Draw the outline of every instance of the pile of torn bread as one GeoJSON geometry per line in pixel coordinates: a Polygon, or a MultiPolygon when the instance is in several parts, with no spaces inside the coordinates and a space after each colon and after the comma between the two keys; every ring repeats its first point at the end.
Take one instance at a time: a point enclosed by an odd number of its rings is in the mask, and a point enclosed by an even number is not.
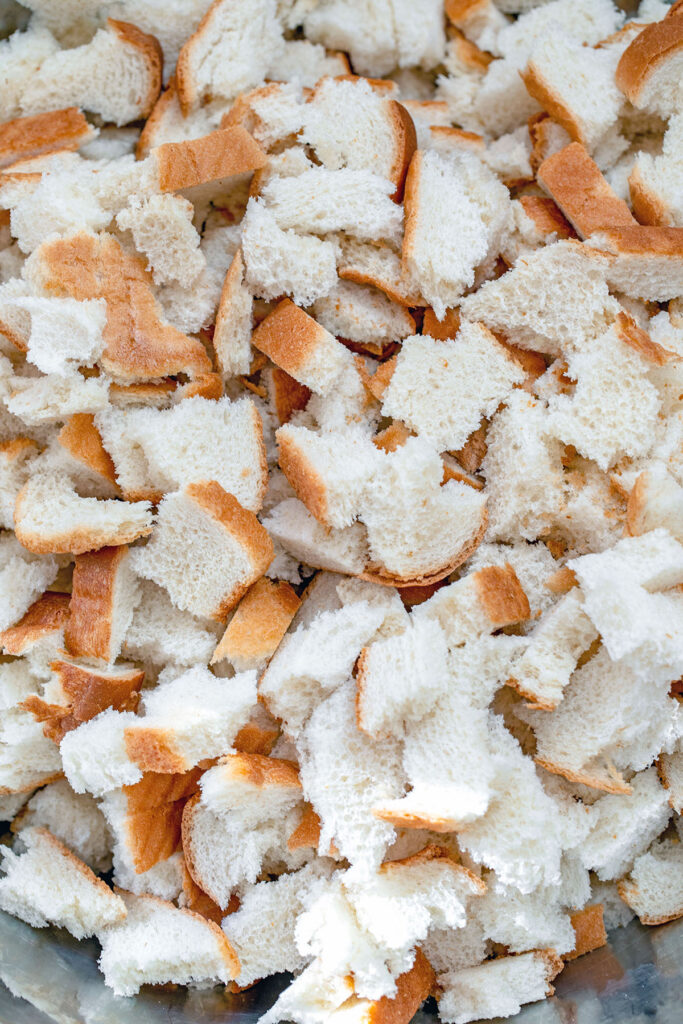
{"type": "Polygon", "coordinates": [[[547,994],[564,961],[605,943],[605,927],[667,921],[683,914],[683,733],[678,702],[683,672],[683,7],[646,0],[631,22],[608,0],[436,0],[224,0],[169,3],[29,0],[30,23],[0,44],[0,343],[0,518],[0,816],[12,822],[13,844],[2,849],[1,907],[37,927],[51,923],[99,940],[104,980],[120,996],[150,982],[245,988],[278,971],[296,976],[263,1021],[405,1023],[431,992],[448,1023],[509,1014],[547,994]]]}

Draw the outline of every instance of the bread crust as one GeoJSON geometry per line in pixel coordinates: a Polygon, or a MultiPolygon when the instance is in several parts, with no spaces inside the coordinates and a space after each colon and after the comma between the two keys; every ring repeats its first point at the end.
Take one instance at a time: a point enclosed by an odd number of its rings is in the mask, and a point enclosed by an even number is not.
{"type": "Polygon", "coordinates": [[[138,783],[122,787],[127,806],[125,825],[126,843],[137,873],[142,873],[173,854],[180,846],[182,813],[185,803],[198,790],[201,768],[195,768],[183,774],[167,774],[146,772],[138,783]]]}
{"type": "Polygon", "coordinates": [[[163,61],[163,52],[159,42],[155,36],[143,32],[136,26],[128,22],[107,18],[107,27],[114,31],[122,42],[139,50],[144,58],[148,73],[148,83],[147,92],[142,103],[140,114],[141,119],[147,117],[152,110],[160,93],[162,83],[163,61]]]}
{"type": "Polygon", "coordinates": [[[34,157],[54,151],[69,151],[76,150],[96,134],[77,107],[70,107],[65,109],[19,118],[0,124],[0,169],[21,159],[34,157]]]}
{"type": "Polygon", "coordinates": [[[390,875],[408,868],[437,860],[450,870],[458,879],[467,884],[471,895],[483,895],[487,890],[487,883],[472,871],[456,860],[449,849],[436,843],[429,843],[421,850],[416,853],[401,859],[383,862],[379,869],[379,874],[390,875]]]}
{"type": "Polygon", "coordinates": [[[653,226],[665,226],[670,219],[669,209],[658,194],[650,188],[636,163],[628,179],[631,199],[635,215],[640,224],[653,226]]]}
{"type": "Polygon", "coordinates": [[[569,961],[601,947],[607,944],[607,936],[603,919],[603,907],[601,903],[586,906],[581,910],[577,911],[570,915],[571,923],[575,933],[575,945],[570,952],[563,954],[563,960],[569,961]]]}
{"type": "Polygon", "coordinates": [[[622,311],[616,315],[615,330],[620,340],[630,348],[638,353],[641,357],[654,366],[662,366],[669,362],[681,358],[674,352],[666,349],[658,343],[653,341],[648,333],[640,328],[630,316],[622,311]]]}
{"type": "Polygon", "coordinates": [[[296,379],[298,375],[305,371],[307,365],[328,332],[310,316],[288,299],[283,299],[273,311],[257,326],[252,335],[252,345],[270,358],[272,362],[296,379]]]}
{"type": "Polygon", "coordinates": [[[283,369],[274,366],[271,370],[271,399],[279,424],[283,425],[289,422],[295,412],[305,409],[312,394],[311,390],[297,381],[283,369]]]}
{"type": "Polygon", "coordinates": [[[291,586],[284,581],[273,582],[264,577],[252,586],[238,605],[223,636],[216,648],[209,663],[214,664],[226,658],[259,662],[270,658],[278,647],[301,603],[299,598],[291,586]]]}
{"type": "Polygon", "coordinates": [[[50,831],[43,827],[36,827],[35,831],[52,847],[55,855],[68,862],[73,867],[98,891],[102,894],[106,894],[117,907],[118,911],[117,920],[123,920],[127,913],[124,903],[109,886],[106,882],[96,876],[93,871],[50,831]]]}
{"type": "Polygon", "coordinates": [[[298,849],[309,848],[317,850],[319,845],[321,830],[321,824],[320,817],[311,805],[306,802],[303,809],[300,822],[287,840],[287,849],[293,852],[298,849]]]}
{"type": "Polygon", "coordinates": [[[198,886],[192,877],[183,858],[183,880],[182,884],[185,903],[186,908],[219,926],[226,915],[237,910],[239,906],[239,900],[235,895],[225,912],[198,886]],[[234,902],[234,906],[230,905],[234,902]]]}
{"type": "Polygon", "coordinates": [[[325,525],[329,525],[327,490],[325,480],[318,474],[306,455],[298,446],[293,438],[287,435],[278,437],[278,460],[280,467],[287,478],[297,496],[316,519],[325,525]]]}
{"type": "Polygon", "coordinates": [[[403,198],[405,181],[409,166],[417,147],[417,139],[415,126],[412,118],[404,106],[395,100],[386,100],[387,113],[392,125],[394,137],[394,157],[390,177],[397,187],[391,197],[395,202],[400,203],[403,198]]]}
{"type": "Polygon", "coordinates": [[[592,771],[587,766],[577,770],[556,764],[547,759],[537,756],[534,759],[536,764],[553,774],[561,776],[571,781],[583,784],[591,788],[610,794],[628,794],[632,793],[632,787],[616,773],[612,775],[605,772],[601,772],[597,769],[592,771]]]}
{"type": "Polygon", "coordinates": [[[524,621],[530,617],[530,605],[526,594],[512,566],[508,563],[503,566],[489,566],[477,571],[473,576],[478,599],[492,625],[499,628],[524,621]]]}
{"type": "Polygon", "coordinates": [[[41,284],[50,293],[79,299],[105,298],[107,307],[107,319],[103,333],[105,345],[100,364],[104,370],[124,382],[160,378],[179,373],[195,376],[213,370],[209,358],[200,342],[161,322],[158,307],[151,289],[152,279],[142,259],[125,251],[112,235],[101,233],[97,236],[81,231],[65,237],[58,237],[43,243],[40,249],[40,268],[41,284]]]}
{"type": "Polygon", "coordinates": [[[175,192],[257,170],[265,165],[268,159],[265,153],[243,126],[239,125],[233,127],[218,129],[203,137],[186,141],[165,143],[154,149],[154,156],[156,161],[159,187],[162,192],[175,192]]]}
{"type": "Polygon", "coordinates": [[[623,53],[618,63],[615,75],[616,84],[628,99],[637,106],[644,88],[652,75],[683,48],[683,18],[680,11],[669,11],[670,16],[646,26],[623,53]]]}
{"type": "Polygon", "coordinates": [[[21,656],[35,643],[44,637],[63,629],[68,617],[70,598],[68,594],[47,591],[32,605],[17,623],[0,633],[0,646],[6,655],[21,656]]]}
{"type": "Polygon", "coordinates": [[[420,1007],[433,991],[436,983],[436,975],[431,965],[421,950],[417,947],[413,966],[396,979],[396,994],[392,997],[386,996],[368,1003],[358,1024],[409,1024],[420,1007]]]}
{"type": "Polygon", "coordinates": [[[545,196],[524,195],[519,197],[519,201],[527,215],[533,221],[536,228],[540,234],[546,235],[556,232],[558,239],[577,238],[576,233],[554,200],[545,196]]]}
{"type": "MultiPolygon", "coordinates": [[[[400,305],[408,307],[422,306],[424,301],[417,291],[412,291],[410,286],[401,279],[391,279],[387,276],[379,276],[365,269],[343,254],[338,267],[338,274],[341,279],[375,287],[386,294],[388,298],[400,305]]],[[[378,245],[373,247],[380,249],[389,247],[378,245]]]]}
{"type": "Polygon", "coordinates": [[[607,242],[610,247],[608,251],[613,254],[622,255],[662,257],[680,260],[683,256],[683,228],[664,226],[635,225],[628,226],[604,228],[600,230],[599,237],[607,242]]]}
{"type": "Polygon", "coordinates": [[[94,418],[92,414],[81,413],[72,415],[65,423],[58,435],[58,441],[73,457],[96,473],[113,486],[117,487],[116,473],[113,461],[103,445],[101,437],[94,423],[94,418]]]}
{"type": "Polygon", "coordinates": [[[155,133],[163,126],[166,115],[173,103],[177,98],[177,91],[175,81],[175,74],[169,79],[166,89],[161,91],[148,117],[136,144],[135,155],[137,160],[143,160],[156,145],[154,138],[155,133]]]}
{"type": "Polygon", "coordinates": [[[617,197],[595,163],[581,144],[573,142],[544,161],[539,168],[536,176],[539,184],[545,189],[580,236],[584,238],[604,227],[636,225],[635,220],[625,202],[617,197]]]}
{"type": "Polygon", "coordinates": [[[108,547],[78,555],[75,560],[69,616],[65,629],[64,637],[67,650],[72,656],[96,658],[109,662],[113,660],[111,646],[113,622],[115,613],[114,599],[117,575],[128,551],[127,547],[123,545],[119,547],[108,547]]]}
{"type": "Polygon", "coordinates": [[[268,728],[253,722],[249,722],[241,728],[235,737],[232,746],[237,752],[248,754],[259,754],[265,756],[269,755],[280,734],[279,726],[275,723],[273,728],[268,728]]]}
{"type": "Polygon", "coordinates": [[[40,554],[51,553],[70,553],[75,555],[109,546],[127,545],[140,537],[147,536],[152,532],[152,526],[127,526],[120,524],[109,530],[99,530],[75,526],[62,532],[54,532],[48,535],[28,529],[21,522],[25,507],[27,484],[20,491],[15,502],[15,534],[20,543],[29,551],[40,554]]]}
{"type": "Polygon", "coordinates": [[[191,64],[196,46],[201,43],[205,31],[207,31],[213,18],[214,11],[222,4],[223,0],[213,0],[194,33],[186,41],[180,51],[176,66],[176,84],[180,103],[183,115],[187,116],[198,100],[196,85],[193,79],[191,64]]]}
{"type": "Polygon", "coordinates": [[[431,337],[436,340],[446,340],[455,339],[460,328],[461,319],[460,314],[458,309],[453,307],[447,309],[444,318],[440,321],[436,316],[432,307],[427,307],[424,312],[422,333],[431,337]]]}
{"type": "Polygon", "coordinates": [[[546,112],[567,131],[573,140],[585,145],[586,141],[580,122],[576,119],[572,111],[554,91],[551,85],[533,61],[530,59],[525,69],[519,72],[530,96],[535,99],[546,112]]]}

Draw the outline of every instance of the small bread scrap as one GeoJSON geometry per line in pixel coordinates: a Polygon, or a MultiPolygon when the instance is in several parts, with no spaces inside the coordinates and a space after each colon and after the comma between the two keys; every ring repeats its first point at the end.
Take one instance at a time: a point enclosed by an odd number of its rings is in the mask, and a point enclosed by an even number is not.
{"type": "Polygon", "coordinates": [[[538,169],[536,178],[539,184],[545,189],[580,236],[584,238],[603,228],[635,225],[635,220],[626,203],[615,194],[583,146],[575,142],[546,159],[538,169]]]}
{"type": "Polygon", "coordinates": [[[272,656],[289,626],[301,603],[293,588],[284,581],[274,583],[264,577],[256,582],[243,598],[234,613],[227,628],[213,654],[210,663],[215,664],[227,658],[238,672],[260,667],[272,656]]]}
{"type": "Polygon", "coordinates": [[[636,913],[642,924],[653,926],[683,917],[683,887],[682,883],[683,845],[676,839],[668,839],[655,844],[645,853],[637,858],[629,875],[618,883],[619,895],[636,913]]]}
{"type": "Polygon", "coordinates": [[[545,998],[555,992],[551,982],[563,968],[563,961],[551,950],[540,950],[513,956],[504,956],[487,961],[479,965],[440,975],[438,981],[441,992],[438,997],[440,1017],[450,1024],[464,1024],[484,1018],[515,1015],[522,1005],[545,998]]]}
{"type": "Polygon", "coordinates": [[[115,925],[126,918],[125,902],[117,895],[62,843],[45,828],[28,828],[21,831],[21,839],[25,852],[18,855],[6,847],[2,851],[4,875],[0,882],[0,907],[36,927],[45,927],[50,924],[66,928],[78,939],[98,934],[101,930],[115,925]]]}
{"type": "Polygon", "coordinates": [[[671,17],[649,24],[640,32],[623,53],[616,69],[615,82],[634,107],[662,115],[665,119],[679,110],[681,53],[683,48],[683,20],[675,5],[670,11],[671,17]]]}
{"type": "Polygon", "coordinates": [[[62,633],[68,619],[70,600],[69,594],[47,591],[33,603],[18,622],[0,633],[0,644],[4,653],[18,657],[24,654],[44,638],[62,633]]]}
{"type": "Polygon", "coordinates": [[[65,628],[65,646],[72,656],[102,659],[112,664],[120,652],[124,637],[132,618],[139,595],[134,576],[130,567],[130,556],[126,546],[99,549],[76,557],[68,622],[65,628]]]}
{"type": "Polygon", "coordinates": [[[575,959],[603,946],[608,942],[603,917],[603,905],[598,903],[587,906],[571,915],[571,923],[575,933],[575,945],[571,951],[562,955],[565,961],[575,959]]]}
{"type": "Polygon", "coordinates": [[[77,107],[70,107],[65,109],[7,121],[0,126],[0,169],[17,161],[56,151],[76,150],[96,136],[96,130],[90,125],[77,107]]]}

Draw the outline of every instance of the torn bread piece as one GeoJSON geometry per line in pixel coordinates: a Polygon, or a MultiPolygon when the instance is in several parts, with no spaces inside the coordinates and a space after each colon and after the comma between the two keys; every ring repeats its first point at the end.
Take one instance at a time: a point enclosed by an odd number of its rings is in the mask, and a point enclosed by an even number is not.
{"type": "Polygon", "coordinates": [[[627,513],[628,533],[632,536],[644,535],[655,529],[664,528],[679,542],[683,542],[683,488],[662,462],[656,461],[649,464],[638,476],[628,498],[627,513]]]}
{"type": "Polygon", "coordinates": [[[607,937],[603,916],[603,905],[599,903],[589,905],[571,914],[571,924],[575,933],[575,945],[571,951],[563,954],[563,959],[566,961],[575,959],[606,945],[607,937]]]}
{"type": "Polygon", "coordinates": [[[14,509],[17,495],[26,482],[32,469],[31,462],[38,455],[40,450],[38,444],[30,438],[24,437],[20,437],[0,443],[0,525],[5,529],[14,529],[14,509]]]}
{"type": "Polygon", "coordinates": [[[191,284],[206,267],[206,259],[200,248],[200,237],[193,225],[194,208],[188,200],[172,194],[154,195],[148,198],[130,197],[128,204],[116,217],[116,224],[121,231],[130,230],[137,251],[146,256],[156,286],[174,283],[191,284]]]}
{"type": "Polygon", "coordinates": [[[439,623],[450,647],[454,647],[478,636],[489,634],[501,628],[525,621],[530,615],[529,601],[516,573],[508,562],[503,566],[490,566],[471,572],[442,588],[413,611],[414,620],[433,620],[439,623]]]}
{"type": "Polygon", "coordinates": [[[61,741],[59,748],[65,776],[76,793],[88,792],[97,797],[125,785],[132,785],[142,780],[142,773],[138,767],[127,755],[124,736],[125,727],[138,720],[133,712],[121,712],[110,708],[68,732],[61,741]]]}
{"type": "Polygon", "coordinates": [[[178,193],[196,206],[200,205],[229,191],[238,176],[253,173],[266,165],[267,155],[245,128],[239,125],[216,130],[202,137],[178,142],[167,142],[152,150],[149,157],[152,178],[161,193],[178,193]]]}
{"type": "Polygon", "coordinates": [[[48,293],[75,298],[80,300],[105,298],[107,307],[107,321],[103,331],[104,347],[101,363],[102,369],[125,382],[182,373],[192,376],[212,369],[202,344],[163,322],[151,288],[151,276],[140,259],[126,252],[112,235],[79,233],[46,241],[34,254],[31,265],[31,281],[48,293]]]}
{"type": "Polygon", "coordinates": [[[406,181],[405,207],[406,223],[402,251],[404,271],[413,278],[439,318],[443,318],[446,308],[457,304],[465,289],[473,285],[477,267],[495,259],[510,218],[509,194],[493,173],[471,154],[444,157],[432,151],[418,150],[412,160],[406,181]],[[448,238],[439,247],[434,247],[434,238],[448,238]]]}
{"type": "Polygon", "coordinates": [[[551,711],[557,706],[582,654],[588,650],[599,634],[583,609],[583,599],[578,589],[573,589],[558,601],[556,605],[547,611],[528,636],[528,646],[514,666],[514,674],[507,683],[529,701],[531,706],[551,711]]]}
{"type": "Polygon", "coordinates": [[[680,110],[681,90],[681,68],[683,60],[683,21],[678,15],[648,24],[635,38],[621,56],[615,74],[616,84],[635,107],[658,114],[666,118],[680,110]]]}
{"type": "Polygon", "coordinates": [[[119,996],[135,996],[142,984],[162,984],[167,983],[212,985],[219,982],[225,985],[239,973],[239,961],[235,952],[219,927],[198,914],[153,896],[138,896],[121,891],[120,897],[127,912],[124,920],[120,924],[98,929],[98,939],[102,947],[99,964],[108,986],[119,996]],[[164,936],[165,954],[160,956],[157,950],[157,941],[160,934],[164,936]]]}
{"type": "Polygon", "coordinates": [[[45,927],[51,924],[64,927],[79,939],[97,934],[100,930],[123,920],[126,915],[126,908],[122,899],[117,895],[62,843],[45,828],[24,828],[15,842],[25,851],[19,854],[8,848],[3,849],[3,866],[5,873],[0,882],[0,907],[36,927],[45,927]]]}
{"type": "Polygon", "coordinates": [[[213,345],[220,371],[226,377],[248,373],[251,365],[251,347],[253,312],[253,296],[251,290],[246,286],[244,260],[241,249],[238,249],[225,276],[217,311],[213,341],[213,345]]]}
{"type": "Polygon", "coordinates": [[[453,340],[437,341],[426,335],[405,338],[397,358],[394,371],[382,396],[382,414],[400,420],[439,450],[458,451],[485,417],[491,416],[507,397],[514,385],[523,383],[524,374],[519,364],[503,347],[486,327],[480,324],[464,323],[453,340]]]}
{"type": "Polygon", "coordinates": [[[75,794],[66,779],[60,779],[37,791],[29,800],[22,812],[12,823],[11,830],[17,834],[27,827],[47,828],[50,832],[95,872],[107,872],[111,866],[110,837],[105,819],[95,799],[88,794],[75,794]]]}
{"type": "Polygon", "coordinates": [[[34,474],[27,482],[17,496],[15,511],[16,536],[24,547],[33,552],[69,552],[77,554],[107,546],[127,544],[152,532],[152,518],[149,505],[145,502],[132,503],[79,497],[67,480],[53,475],[34,474]]]}
{"type": "Polygon", "coordinates": [[[0,645],[4,653],[15,656],[25,655],[34,646],[49,637],[62,635],[68,618],[70,598],[68,594],[50,591],[46,591],[28,609],[19,621],[0,632],[0,645]]]}
{"type": "Polygon", "coordinates": [[[56,151],[75,150],[96,137],[98,131],[90,125],[77,107],[70,107],[65,109],[7,121],[0,126],[0,169],[16,161],[56,151]]]}
{"type": "Polygon", "coordinates": [[[683,154],[681,146],[683,130],[683,117],[679,114],[671,117],[662,141],[661,154],[641,151],[632,166],[628,180],[628,186],[635,215],[641,224],[683,227],[683,209],[677,185],[683,154]]]}
{"type": "Polygon", "coordinates": [[[304,109],[302,141],[310,145],[323,165],[332,170],[344,167],[367,168],[395,183],[395,190],[391,198],[398,202],[402,200],[405,177],[416,146],[415,128],[412,119],[403,106],[394,99],[385,99],[375,93],[364,79],[323,78],[316,86],[304,109]]]}
{"type": "Polygon", "coordinates": [[[360,284],[373,286],[385,293],[389,299],[403,306],[419,306],[424,304],[417,285],[406,277],[400,256],[387,244],[372,244],[349,238],[341,238],[341,253],[338,265],[338,272],[341,279],[360,284]]]}
{"type": "Polygon", "coordinates": [[[676,813],[680,814],[683,806],[683,753],[680,742],[673,753],[661,753],[657,765],[660,779],[669,793],[669,804],[676,813]]]}
{"type": "Polygon", "coordinates": [[[396,343],[415,333],[415,321],[404,307],[394,303],[381,291],[346,281],[340,281],[328,295],[317,300],[312,307],[312,313],[320,324],[338,338],[351,343],[352,349],[381,358],[390,353],[396,343]]]}
{"type": "Polygon", "coordinates": [[[446,973],[438,977],[441,990],[439,1001],[439,1012],[442,1019],[450,1024],[466,1024],[471,1021],[498,1016],[511,1016],[517,1013],[524,1004],[534,1002],[552,995],[554,991],[551,982],[564,966],[562,960],[551,950],[540,950],[513,956],[498,957],[476,966],[446,973]]]}
{"type": "Polygon", "coordinates": [[[68,472],[75,481],[77,490],[94,489],[96,493],[87,494],[84,496],[110,498],[117,497],[119,493],[117,485],[115,468],[111,458],[103,446],[101,436],[95,425],[93,414],[80,413],[70,416],[57,435],[57,442],[66,456],[68,472]]]}
{"type": "Polygon", "coordinates": [[[333,530],[322,525],[308,510],[302,502],[294,498],[287,498],[275,506],[262,521],[274,541],[278,542],[291,556],[304,565],[358,576],[364,571],[368,557],[367,531],[359,521],[341,530],[333,530]]]}
{"type": "Polygon", "coordinates": [[[233,740],[247,721],[256,699],[256,678],[253,672],[242,673],[230,679],[218,678],[200,664],[144,693],[141,705],[144,714],[125,722],[123,738],[127,755],[143,772],[183,773],[188,771],[204,759],[220,756],[229,750],[233,740]]]}
{"type": "Polygon", "coordinates": [[[65,644],[69,653],[77,657],[99,658],[113,664],[120,652],[122,644],[140,597],[135,576],[130,566],[130,556],[126,545],[100,549],[76,557],[68,621],[65,628],[65,644]]]}
{"type": "Polygon", "coordinates": [[[537,181],[557,204],[559,208],[580,236],[584,238],[603,228],[635,225],[635,220],[626,203],[615,194],[595,163],[581,144],[575,142],[547,158],[537,170],[537,181]]]}
{"type": "Polygon", "coordinates": [[[141,598],[125,636],[122,650],[125,657],[136,659],[159,668],[171,664],[187,666],[199,663],[208,663],[217,641],[217,625],[212,621],[196,617],[175,607],[165,589],[148,580],[139,580],[141,598]]]}
{"type": "Polygon", "coordinates": [[[298,868],[307,858],[306,851],[288,852],[284,841],[297,817],[302,797],[301,786],[296,768],[291,762],[257,755],[235,754],[226,757],[202,776],[201,792],[185,806],[182,825],[183,849],[187,867],[194,880],[221,908],[227,909],[236,886],[254,883],[262,872],[273,871],[280,864],[298,868]]]}
{"type": "Polygon", "coordinates": [[[683,887],[681,883],[683,862],[683,845],[675,839],[669,839],[653,844],[648,851],[637,858],[629,875],[618,883],[619,896],[635,911],[642,924],[653,926],[683,917],[683,887]]]}
{"type": "Polygon", "coordinates": [[[609,262],[606,273],[607,279],[612,287],[632,297],[645,300],[664,301],[675,298],[683,292],[683,228],[637,225],[605,229],[592,233],[587,243],[593,248],[607,254],[609,262]]]}
{"type": "Polygon", "coordinates": [[[165,587],[175,605],[196,615],[222,621],[251,585],[265,572],[273,558],[273,546],[268,534],[255,517],[217,483],[213,481],[188,485],[183,491],[167,495],[159,506],[158,521],[150,542],[143,548],[136,549],[132,565],[138,574],[165,587]],[[181,575],[177,575],[178,565],[182,566],[181,575]],[[182,549],[178,550],[179,537],[182,549]]]}
{"type": "Polygon", "coordinates": [[[110,707],[122,712],[137,709],[139,693],[144,681],[144,672],[124,664],[102,670],[64,660],[55,660],[51,665],[54,676],[44,689],[44,698],[29,696],[21,705],[33,714],[37,721],[42,722],[45,736],[59,744],[67,732],[77,728],[84,722],[89,721],[110,707]]]}
{"type": "Polygon", "coordinates": [[[237,671],[262,668],[277,649],[301,603],[293,588],[286,581],[272,582],[264,577],[256,582],[243,598],[234,613],[223,636],[212,654],[210,663],[215,664],[227,659],[237,671]]]}
{"type": "Polygon", "coordinates": [[[316,393],[324,396],[330,393],[341,374],[351,369],[352,357],[333,335],[314,319],[288,299],[283,299],[278,305],[258,326],[252,336],[252,344],[296,380],[316,393]]]}
{"type": "Polygon", "coordinates": [[[373,999],[352,996],[331,1012],[328,1019],[339,1024],[346,1020],[355,1024],[380,1024],[390,1015],[390,1019],[397,1024],[408,1024],[431,993],[435,983],[434,969],[419,947],[416,951],[413,966],[396,978],[396,995],[373,999]]]}

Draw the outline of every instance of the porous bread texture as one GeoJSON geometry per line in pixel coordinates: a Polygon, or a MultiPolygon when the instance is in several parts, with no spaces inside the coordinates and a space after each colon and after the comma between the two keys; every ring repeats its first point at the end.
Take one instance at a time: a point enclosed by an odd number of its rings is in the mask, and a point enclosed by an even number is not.
{"type": "Polygon", "coordinates": [[[12,534],[5,534],[0,539],[0,627],[4,630],[18,623],[43,591],[53,583],[58,573],[59,567],[57,560],[49,555],[36,555],[29,551],[12,534]]]}
{"type": "Polygon", "coordinates": [[[206,259],[200,248],[200,237],[192,223],[194,209],[191,203],[182,197],[171,194],[152,195],[146,200],[131,198],[128,206],[117,215],[116,222],[121,231],[131,230],[137,251],[145,255],[156,285],[175,282],[190,284],[206,266],[206,259]]]}
{"type": "Polygon", "coordinates": [[[114,464],[118,481],[126,498],[161,496],[187,485],[213,479],[250,511],[256,512],[260,509],[267,482],[267,472],[261,415],[253,401],[243,396],[232,402],[227,396],[212,400],[199,395],[182,399],[168,410],[139,407],[114,409],[110,407],[96,416],[95,422],[114,464]],[[217,444],[225,457],[217,462],[215,454],[217,444]]]}
{"type": "Polygon", "coordinates": [[[96,797],[125,785],[133,785],[141,780],[143,774],[126,752],[125,729],[137,720],[133,711],[121,712],[109,708],[66,734],[59,745],[59,753],[61,757],[65,776],[76,793],[90,793],[96,797]]]}
{"type": "MultiPolygon", "coordinates": [[[[105,120],[121,125],[148,115],[156,101],[161,85],[162,54],[156,38],[141,31],[134,24],[108,19],[105,27],[98,30],[90,41],[74,48],[59,50],[45,29],[37,33],[38,50],[30,46],[31,40],[26,40],[24,46],[27,51],[33,50],[37,62],[23,80],[20,72],[16,79],[18,90],[5,101],[5,117],[16,113],[31,114],[73,106],[82,107],[98,114],[105,120]]],[[[10,47],[9,60],[16,63],[20,53],[10,47]]]]}
{"type": "Polygon", "coordinates": [[[474,155],[463,153],[449,158],[429,151],[418,150],[412,160],[406,181],[405,205],[406,221],[402,250],[402,259],[405,272],[411,275],[439,318],[443,319],[447,307],[456,305],[464,291],[475,282],[475,268],[495,259],[510,217],[509,196],[496,177],[474,155]],[[435,246],[435,238],[441,243],[435,246]]]}
{"type": "Polygon", "coordinates": [[[66,479],[50,474],[35,474],[27,482],[17,496],[15,507],[15,529],[17,538],[27,550],[37,553],[81,553],[106,546],[127,544],[152,532],[152,518],[149,504],[145,502],[124,503],[113,500],[100,500],[93,498],[81,498],[66,479]]]}
{"type": "Polygon", "coordinates": [[[621,57],[616,70],[616,84],[635,107],[667,118],[680,109],[681,88],[680,84],[683,40],[683,23],[677,13],[675,17],[663,19],[647,26],[630,44],[621,57]]]}
{"type": "Polygon", "coordinates": [[[362,573],[367,562],[367,534],[362,524],[358,522],[341,530],[332,530],[323,526],[307,509],[301,501],[290,497],[277,504],[263,519],[263,523],[273,540],[281,545],[283,549],[299,562],[307,566],[355,575],[362,573]]]}
{"type": "Polygon", "coordinates": [[[679,114],[671,117],[662,141],[661,155],[640,151],[630,171],[628,182],[631,201],[638,220],[641,224],[683,226],[683,209],[676,183],[683,159],[682,152],[683,117],[679,114]]]}
{"type": "Polygon", "coordinates": [[[185,666],[208,662],[216,643],[216,624],[208,620],[195,617],[191,613],[175,608],[166,591],[149,580],[139,580],[141,597],[125,636],[122,649],[125,656],[137,659],[155,666],[174,664],[185,666]]]}
{"type": "Polygon", "coordinates": [[[478,965],[446,973],[438,978],[443,991],[439,999],[439,1012],[443,1020],[453,1024],[466,1024],[470,1021],[496,1016],[510,1016],[517,1013],[524,1004],[546,998],[554,992],[551,981],[562,968],[562,962],[552,950],[539,950],[515,956],[504,956],[478,965]]]}
{"type": "Polygon", "coordinates": [[[637,858],[629,876],[619,881],[618,886],[619,895],[636,913],[642,923],[648,925],[657,925],[683,916],[683,890],[681,886],[681,866],[683,862],[683,845],[675,839],[667,839],[653,844],[649,850],[637,858]]]}
{"type": "Polygon", "coordinates": [[[307,958],[300,953],[295,940],[295,928],[297,919],[307,903],[312,901],[329,873],[324,860],[320,860],[291,873],[285,873],[270,881],[260,881],[245,890],[238,910],[224,918],[222,928],[240,960],[240,972],[234,982],[241,988],[247,987],[260,979],[282,971],[298,971],[306,966],[307,958]]]}
{"type": "Polygon", "coordinates": [[[607,255],[609,260],[606,276],[611,287],[633,297],[649,301],[665,301],[677,298],[683,290],[683,228],[637,225],[617,228],[602,229],[593,233],[588,241],[590,246],[607,255]]]}
{"type": "Polygon", "coordinates": [[[388,385],[382,396],[382,411],[384,415],[401,421],[439,450],[455,451],[462,448],[470,434],[478,428],[482,419],[491,415],[507,397],[515,384],[521,384],[524,378],[522,368],[482,324],[464,323],[454,340],[436,341],[427,335],[415,335],[404,340],[388,385]]]}
{"type": "Polygon", "coordinates": [[[118,996],[133,996],[143,984],[161,984],[166,983],[211,985],[219,982],[226,984],[239,972],[239,962],[235,952],[218,926],[195,913],[153,896],[137,896],[122,891],[121,898],[127,912],[123,923],[98,930],[98,939],[102,947],[99,964],[107,983],[118,996]],[[156,939],[162,933],[164,937],[163,951],[157,949],[156,939]]]}
{"type": "Polygon", "coordinates": [[[25,312],[30,317],[30,332],[26,340],[26,355],[28,360],[44,374],[55,374],[66,377],[82,366],[92,366],[102,354],[103,342],[103,330],[106,320],[106,306],[103,300],[88,300],[81,302],[68,298],[48,298],[28,295],[16,298],[11,304],[16,309],[25,312]]]}
{"type": "Polygon", "coordinates": [[[265,572],[273,557],[273,546],[268,534],[255,517],[217,483],[212,481],[188,485],[182,490],[167,495],[159,505],[157,522],[151,539],[145,547],[135,548],[132,565],[139,575],[164,587],[178,609],[189,611],[195,615],[222,621],[251,585],[265,572]]]}
{"type": "Polygon", "coordinates": [[[66,846],[95,872],[107,871],[111,865],[110,837],[105,820],[94,798],[88,794],[75,794],[66,779],[60,779],[37,791],[29,800],[22,814],[12,824],[13,831],[19,832],[28,827],[45,828],[66,846]]]}
{"type": "Polygon", "coordinates": [[[142,715],[125,721],[123,729],[123,739],[127,757],[143,771],[178,773],[187,772],[201,761],[222,755],[228,751],[239,731],[246,723],[256,701],[256,677],[254,672],[244,672],[230,679],[218,678],[203,666],[197,665],[174,678],[160,681],[154,689],[143,693],[141,704],[142,715]]]}
{"type": "Polygon", "coordinates": [[[225,377],[248,373],[251,363],[251,340],[253,313],[253,295],[245,283],[245,266],[242,251],[238,250],[233,258],[224,280],[216,316],[213,344],[219,369],[225,377]]]}
{"type": "Polygon", "coordinates": [[[46,829],[30,827],[23,830],[16,841],[24,851],[18,854],[9,848],[3,848],[3,868],[5,873],[0,882],[0,907],[36,927],[45,927],[51,924],[64,927],[79,939],[97,934],[101,930],[126,918],[126,907],[122,900],[61,842],[46,829]]]}
{"type": "Polygon", "coordinates": [[[415,321],[405,308],[391,301],[389,297],[378,290],[351,282],[340,280],[330,293],[313,304],[312,312],[320,324],[338,338],[353,342],[368,350],[369,354],[382,354],[382,348],[403,340],[415,331],[415,321]]]}

